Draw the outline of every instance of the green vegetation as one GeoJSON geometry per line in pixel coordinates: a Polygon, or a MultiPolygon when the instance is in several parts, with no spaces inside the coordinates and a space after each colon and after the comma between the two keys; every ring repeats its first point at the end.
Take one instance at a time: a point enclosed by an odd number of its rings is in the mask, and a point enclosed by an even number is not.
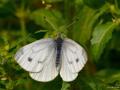
{"type": "Polygon", "coordinates": [[[0,90],[120,90],[120,0],[41,0],[0,0],[0,90]],[[84,68],[79,74],[78,78],[74,81],[69,83],[63,82],[59,76],[54,80],[50,82],[44,83],[39,82],[32,80],[29,76],[28,72],[24,71],[14,60],[14,56],[17,50],[21,47],[36,40],[46,37],[48,37],[55,34],[55,28],[59,31],[61,27],[64,27],[63,31],[67,29],[66,36],[74,40],[79,43],[86,48],[88,55],[89,60],[88,61],[84,68]],[[50,21],[50,24],[46,23],[44,16],[50,21]],[[68,27],[73,21],[77,21],[75,23],[68,27]],[[53,25],[53,27],[50,26],[53,25]]]}

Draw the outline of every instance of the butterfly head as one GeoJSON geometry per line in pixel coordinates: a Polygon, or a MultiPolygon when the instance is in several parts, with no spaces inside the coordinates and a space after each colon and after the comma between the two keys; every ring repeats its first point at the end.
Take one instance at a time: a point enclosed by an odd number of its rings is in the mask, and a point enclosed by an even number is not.
{"type": "Polygon", "coordinates": [[[57,38],[61,38],[62,39],[66,38],[66,31],[68,31],[63,28],[65,27],[60,27],[60,29],[59,27],[57,31],[52,31],[51,35],[50,33],[51,36],[50,37],[55,39],[56,41],[57,38]]]}
{"type": "Polygon", "coordinates": [[[56,35],[55,39],[61,38],[62,39],[66,38],[66,34],[62,33],[63,32],[60,32],[56,33],[56,35]]]}

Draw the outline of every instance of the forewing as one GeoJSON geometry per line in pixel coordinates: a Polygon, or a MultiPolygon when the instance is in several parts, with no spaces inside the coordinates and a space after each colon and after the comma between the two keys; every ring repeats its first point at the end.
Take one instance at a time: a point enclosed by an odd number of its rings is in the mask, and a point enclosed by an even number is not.
{"type": "Polygon", "coordinates": [[[56,48],[54,46],[54,41],[52,39],[48,38],[49,39],[44,39],[38,40],[32,43],[25,46],[19,50],[18,51],[15,56],[15,59],[21,67],[27,71],[34,72],[40,72],[38,71],[42,70],[43,66],[43,64],[46,60],[47,57],[49,57],[49,50],[56,48]]]}
{"type": "Polygon", "coordinates": [[[62,63],[61,67],[60,74],[64,81],[70,81],[74,80],[77,76],[78,72],[83,68],[87,60],[87,56],[86,51],[82,48],[84,47],[82,47],[74,41],[69,39],[65,39],[63,43],[62,49],[61,60],[62,58],[62,63]]]}
{"type": "Polygon", "coordinates": [[[58,71],[57,71],[55,63],[56,59],[56,49],[53,49],[49,51],[49,55],[50,54],[46,61],[43,63],[43,67],[41,71],[36,73],[30,73],[31,78],[38,81],[45,82],[53,80],[58,74],[58,71]]]}

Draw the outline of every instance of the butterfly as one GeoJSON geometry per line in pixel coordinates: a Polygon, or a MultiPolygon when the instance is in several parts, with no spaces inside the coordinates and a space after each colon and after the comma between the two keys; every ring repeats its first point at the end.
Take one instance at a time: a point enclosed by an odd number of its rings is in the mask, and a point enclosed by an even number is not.
{"type": "Polygon", "coordinates": [[[46,82],[50,81],[54,79],[60,74],[60,75],[63,80],[64,81],[69,82],[74,80],[77,78],[79,71],[81,71],[85,64],[86,64],[87,60],[87,54],[84,48],[74,41],[68,38],[64,38],[58,37],[55,39],[50,38],[42,39],[38,40],[23,47],[18,50],[15,56],[15,59],[17,62],[22,68],[30,73],[30,77],[35,80],[38,81],[42,82],[46,82]]]}

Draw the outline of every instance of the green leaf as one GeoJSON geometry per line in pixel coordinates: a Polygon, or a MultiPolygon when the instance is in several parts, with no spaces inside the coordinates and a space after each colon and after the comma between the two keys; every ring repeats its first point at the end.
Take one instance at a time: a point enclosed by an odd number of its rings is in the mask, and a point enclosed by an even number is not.
{"type": "Polygon", "coordinates": [[[0,88],[0,90],[5,90],[7,89],[0,88]]]}
{"type": "Polygon", "coordinates": [[[24,79],[18,79],[16,83],[16,85],[19,85],[27,83],[26,82],[26,80],[24,79]]]}
{"type": "Polygon", "coordinates": [[[14,84],[15,82],[11,80],[6,84],[6,89],[9,90],[13,90],[14,86],[14,84]]]}
{"type": "Polygon", "coordinates": [[[50,10],[52,11],[45,9],[37,9],[39,10],[35,10],[35,11],[31,13],[30,18],[35,21],[36,24],[40,25],[46,29],[50,30],[51,28],[53,31],[54,27],[56,29],[58,29],[58,27],[62,25],[64,21],[64,19],[62,17],[61,13],[59,11],[55,10],[50,10]]]}
{"type": "MultiPolygon", "coordinates": [[[[31,86],[30,86],[31,88],[30,88],[31,90],[34,90],[35,89],[35,90],[60,90],[61,89],[61,84],[62,84],[62,82],[61,79],[57,77],[55,80],[49,82],[36,82],[36,81],[32,80],[32,83],[31,86]]],[[[28,89],[29,90],[29,89],[28,89]]]]}
{"type": "Polygon", "coordinates": [[[61,90],[70,90],[68,89],[70,86],[70,84],[66,82],[64,82],[63,81],[61,90]]]}
{"type": "Polygon", "coordinates": [[[119,90],[120,86],[120,74],[119,70],[113,69],[104,69],[96,73],[96,77],[99,78],[103,83],[105,87],[106,85],[106,89],[108,87],[114,87],[114,89],[109,89],[112,90],[119,90]],[[119,88],[118,89],[118,87],[119,87],[119,88]]]}
{"type": "Polygon", "coordinates": [[[120,39],[120,31],[118,31],[116,30],[113,34],[113,36],[111,42],[111,49],[117,49],[115,50],[120,51],[120,42],[118,42],[120,39]]]}
{"type": "Polygon", "coordinates": [[[89,39],[90,41],[92,30],[93,32],[93,28],[96,23],[96,22],[101,15],[109,8],[105,5],[104,8],[103,6],[99,12],[95,10],[89,8],[85,6],[81,9],[77,11],[81,11],[77,13],[79,18],[79,20],[74,26],[72,32],[73,39],[80,42],[82,44],[88,44],[89,39]]]}
{"type": "Polygon", "coordinates": [[[112,37],[112,33],[116,26],[116,24],[112,22],[106,22],[108,23],[98,25],[96,26],[94,31],[93,32],[93,36],[91,40],[91,50],[93,57],[95,60],[99,59],[99,58],[101,55],[106,45],[112,37]]]}
{"type": "Polygon", "coordinates": [[[102,84],[101,79],[100,81],[98,77],[97,79],[95,75],[86,74],[81,75],[79,78],[79,80],[76,85],[76,83],[74,84],[78,87],[79,85],[80,89],[77,90],[105,90],[103,86],[103,82],[102,84]]]}

